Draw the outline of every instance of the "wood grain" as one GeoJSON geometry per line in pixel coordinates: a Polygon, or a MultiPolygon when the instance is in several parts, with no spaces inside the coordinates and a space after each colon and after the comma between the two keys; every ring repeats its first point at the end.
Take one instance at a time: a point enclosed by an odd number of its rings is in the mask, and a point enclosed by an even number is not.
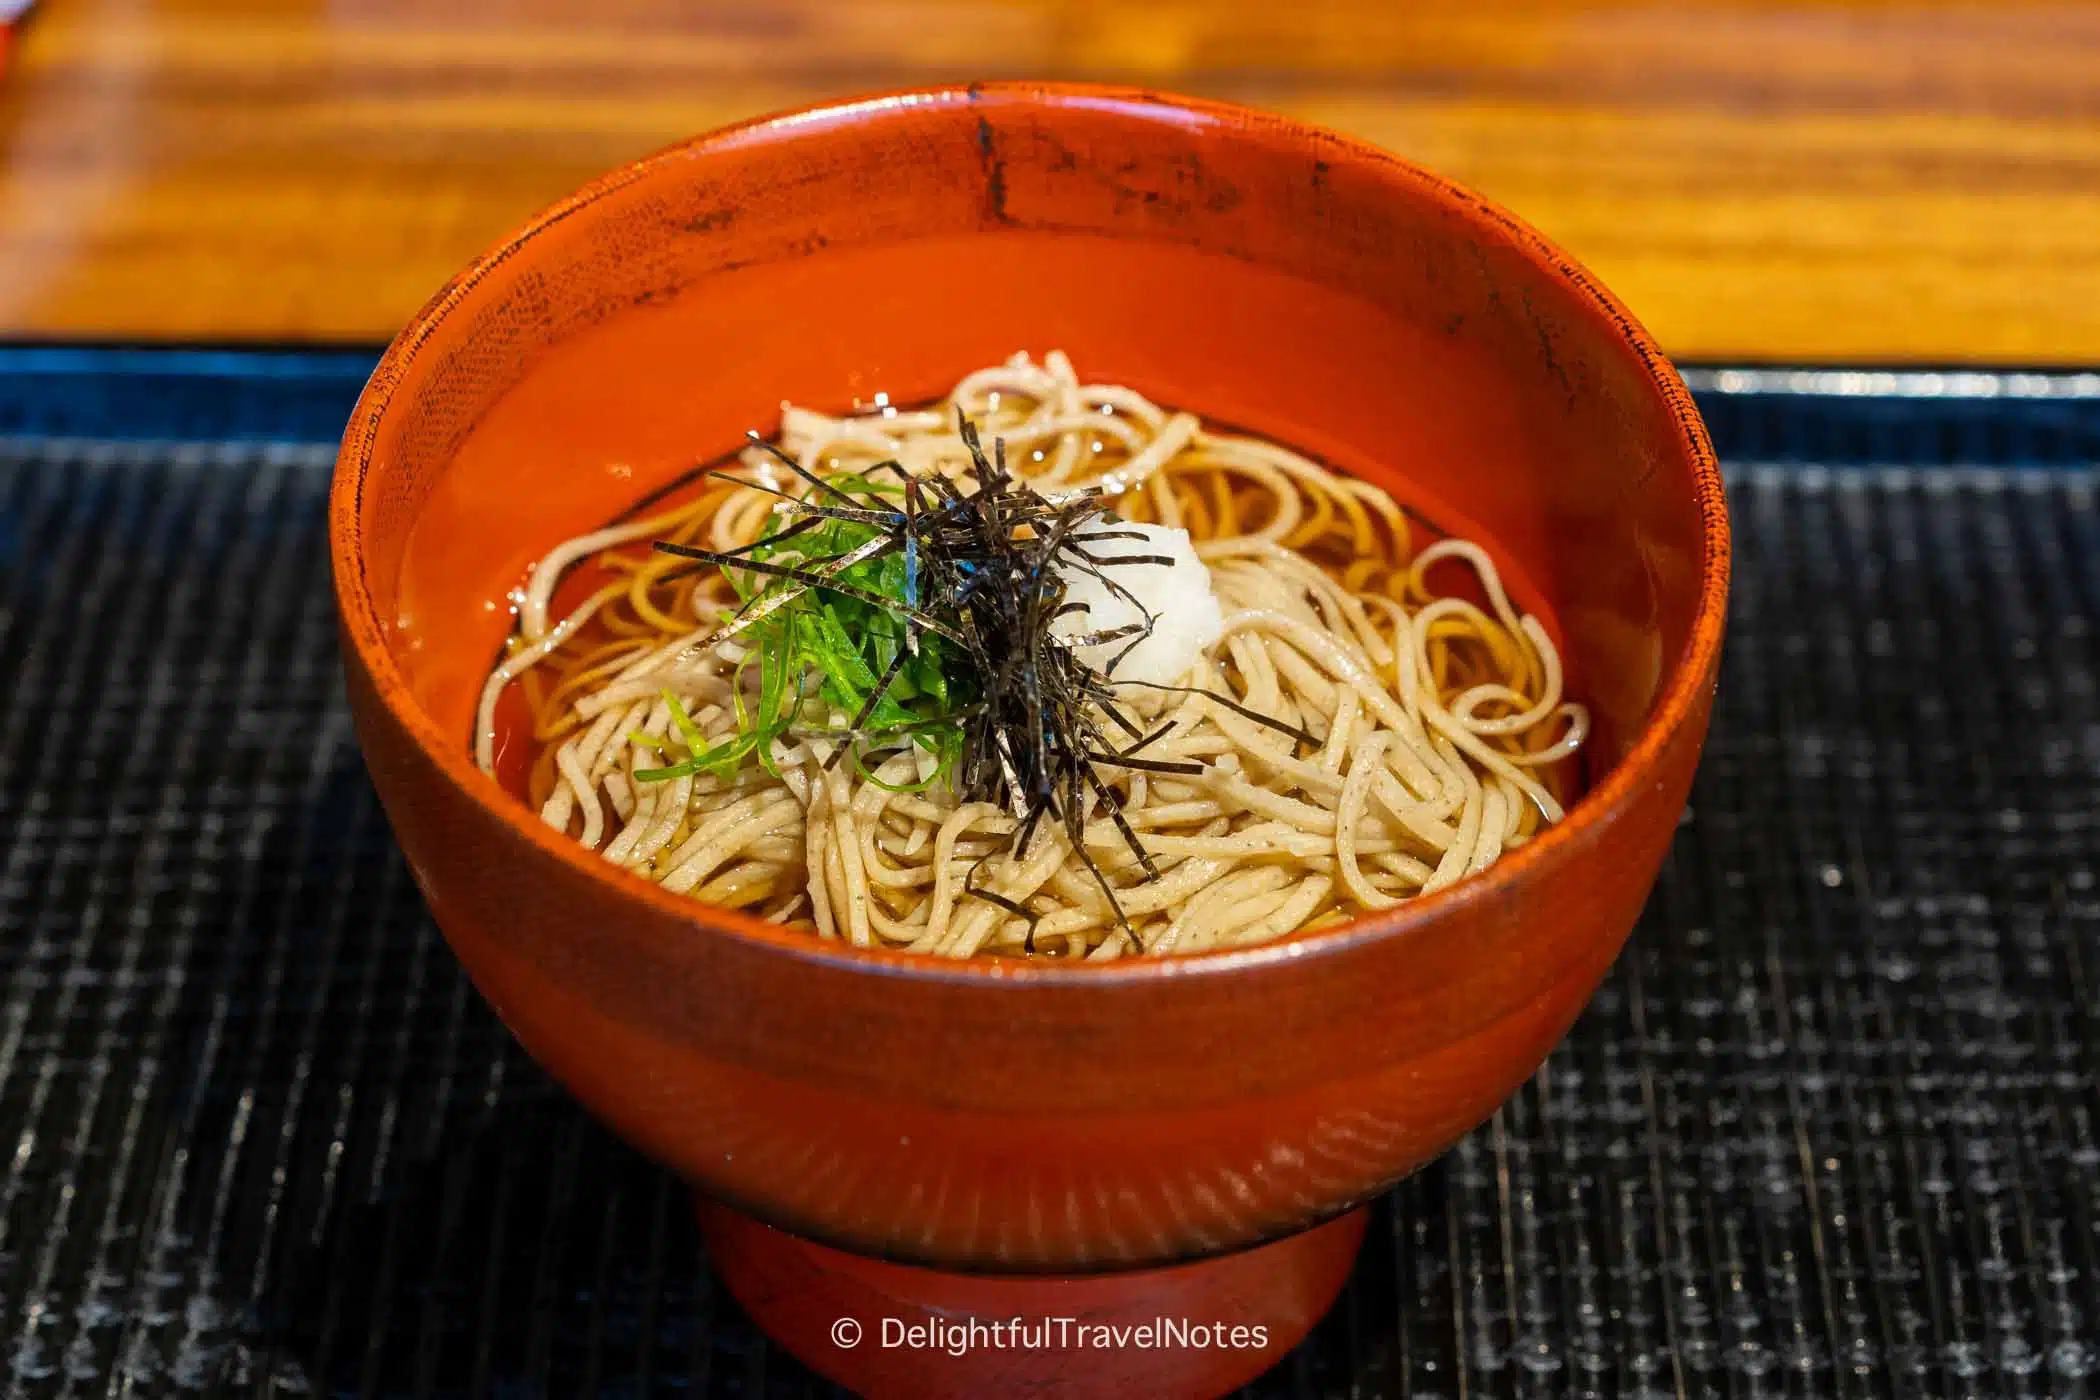
{"type": "Polygon", "coordinates": [[[0,97],[0,336],[380,341],[477,249],[591,175],[687,134],[760,112],[871,88],[1004,75],[1129,80],[1275,107],[1350,130],[1448,173],[1516,209],[1588,263],[1679,355],[1706,358],[2090,361],[2100,357],[2100,9],[2073,5],[1582,5],[1539,1],[1430,7],[1361,0],[789,0],[696,4],[667,0],[47,0],[24,35],[0,97]]]}

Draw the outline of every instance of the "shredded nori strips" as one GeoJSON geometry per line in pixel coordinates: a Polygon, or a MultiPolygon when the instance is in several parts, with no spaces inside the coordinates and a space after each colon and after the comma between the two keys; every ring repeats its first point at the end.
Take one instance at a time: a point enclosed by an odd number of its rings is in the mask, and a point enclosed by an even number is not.
{"type": "MultiPolygon", "coordinates": [[[[874,528],[874,538],[844,553],[792,563],[751,559],[752,546],[721,552],[658,541],[656,549],[707,564],[752,572],[773,579],[695,651],[711,649],[813,589],[881,606],[906,623],[907,641],[843,733],[829,763],[897,730],[870,731],[869,719],[926,632],[948,639],[978,700],[954,713],[963,736],[954,781],[961,800],[989,802],[1011,811],[1019,823],[1010,852],[1020,858],[1045,816],[1059,823],[1134,946],[1143,949],[1105,873],[1087,851],[1082,836],[1085,798],[1094,795],[1149,881],[1161,874],[1098,771],[1101,766],[1195,776],[1203,765],[1139,757],[1168,727],[1146,734],[1116,702],[1117,683],[1077,658],[1073,648],[1123,642],[1107,670],[1149,635],[1157,619],[1112,576],[1114,570],[1172,564],[1162,555],[1100,556],[1089,545],[1146,538],[1140,531],[1121,530],[1098,486],[1046,497],[1008,471],[1002,440],[987,455],[975,426],[958,412],[958,430],[970,454],[969,490],[939,474],[912,475],[892,460],[860,474],[860,496],[811,472],[754,433],[749,436],[812,487],[805,498],[774,491],[792,521],[760,543],[777,543],[830,519],[874,528]],[[1144,620],[1067,639],[1052,634],[1051,623],[1085,605],[1067,602],[1062,570],[1090,574],[1144,620]],[[838,577],[852,566],[902,552],[904,596],[884,597],[838,577]],[[898,480],[888,494],[871,484],[883,472],[898,480]],[[1096,721],[1097,714],[1121,734],[1123,746],[1096,721]]],[[[965,891],[1029,922],[1027,949],[1032,952],[1036,914],[1020,903],[977,886],[971,879],[965,891]]],[[[1303,744],[1315,741],[1299,728],[1248,710],[1230,696],[1204,695],[1303,744]]],[[[738,485],[771,489],[726,475],[738,485]]]]}

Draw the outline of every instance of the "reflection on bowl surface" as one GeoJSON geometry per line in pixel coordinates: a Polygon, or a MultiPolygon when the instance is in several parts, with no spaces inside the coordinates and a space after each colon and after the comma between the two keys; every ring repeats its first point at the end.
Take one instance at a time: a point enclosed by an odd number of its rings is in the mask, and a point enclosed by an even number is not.
{"type": "Polygon", "coordinates": [[[1634,922],[1673,831],[1702,744],[1720,640],[1728,550],[1720,481],[1687,394],[1642,331],[1580,269],[1502,212],[1391,156],[1273,116],[1133,92],[1013,83],[863,102],[734,129],[651,158],[591,186],[485,257],[434,300],[383,360],[344,439],[331,534],[353,704],[374,780],[437,920],[484,992],[531,1052],[609,1122],[724,1201],[813,1240],[953,1268],[1050,1272],[1159,1263],[1244,1246],[1332,1217],[1441,1151],[1529,1075],[1587,1000],[1634,922]],[[857,951],[667,894],[548,828],[475,767],[466,741],[482,679],[511,621],[504,594],[545,550],[777,417],[782,399],[839,411],[880,392],[914,403],[1019,347],[1061,346],[1091,374],[1290,445],[1382,487],[1447,530],[1488,542],[1522,597],[1556,620],[1574,691],[1594,704],[1590,788],[1562,822],[1478,878],[1337,930],[1242,952],[1071,969],[857,951]]]}

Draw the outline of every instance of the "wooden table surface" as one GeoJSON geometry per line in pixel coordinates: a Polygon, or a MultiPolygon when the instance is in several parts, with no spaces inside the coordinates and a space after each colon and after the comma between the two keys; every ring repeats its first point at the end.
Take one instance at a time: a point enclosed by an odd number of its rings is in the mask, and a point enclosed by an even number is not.
{"type": "Polygon", "coordinates": [[[2100,361],[2100,7],[2065,4],[1584,4],[1374,0],[146,0],[42,0],[0,93],[0,337],[382,341],[453,269],[500,233],[593,174],[684,135],[751,114],[876,87],[1001,75],[1130,80],[1279,108],[1362,135],[1470,184],[1522,213],[1593,267],[1681,357],[2062,362],[2100,361]]]}

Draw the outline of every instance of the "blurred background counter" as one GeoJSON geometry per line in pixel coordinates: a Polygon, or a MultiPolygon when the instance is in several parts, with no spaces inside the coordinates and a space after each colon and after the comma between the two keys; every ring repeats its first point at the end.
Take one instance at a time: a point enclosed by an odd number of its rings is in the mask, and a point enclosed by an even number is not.
{"type": "Polygon", "coordinates": [[[1676,355],[1705,359],[2064,363],[2100,359],[2100,8],[2075,5],[1400,3],[1376,0],[781,0],[694,4],[672,0],[45,0],[21,32],[0,95],[0,338],[382,342],[474,251],[590,176],[683,136],[762,112],[869,89],[1004,76],[1086,78],[1152,85],[1282,109],[1363,136],[1479,188],[1566,245],[1630,303],[1676,355]]]}

